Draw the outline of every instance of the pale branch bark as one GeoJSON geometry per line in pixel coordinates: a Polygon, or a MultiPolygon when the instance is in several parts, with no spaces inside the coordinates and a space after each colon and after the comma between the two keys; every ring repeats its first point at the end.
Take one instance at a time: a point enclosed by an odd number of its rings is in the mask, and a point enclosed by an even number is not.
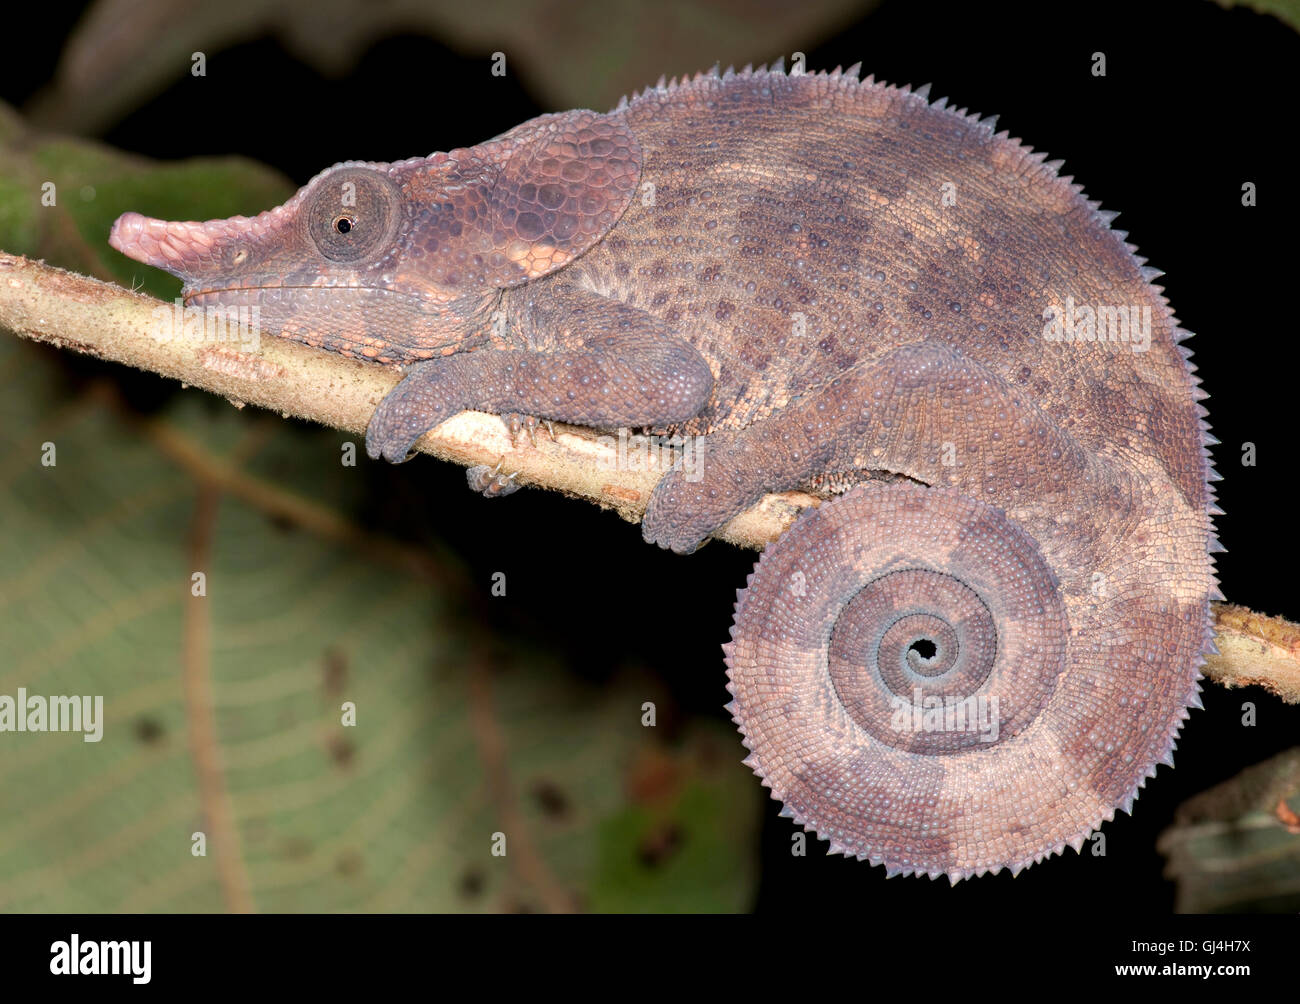
{"type": "Polygon", "coordinates": [[[1281,618],[1262,615],[1243,607],[1227,603],[1215,604],[1218,655],[1207,659],[1206,675],[1228,688],[1252,685],[1262,686],[1289,703],[1300,703],[1300,626],[1281,618]]]}
{"type": "MultiPolygon", "coordinates": [[[[244,351],[240,341],[159,336],[158,309],[172,306],[125,289],[20,257],[0,253],[0,325],[20,336],[138,367],[223,396],[239,407],[251,404],[362,436],[373,409],[400,378],[395,370],[352,360],[273,337],[261,337],[254,351],[244,351]]],[[[517,483],[548,488],[597,503],[633,523],[640,520],[653,487],[675,458],[668,451],[652,449],[646,437],[601,435],[586,429],[557,425],[555,439],[542,432],[533,444],[524,436],[514,445],[500,417],[465,411],[420,439],[416,448],[437,458],[465,465],[500,465],[505,473],[517,472],[517,483]]],[[[1266,618],[1227,604],[1217,604],[1219,656],[1210,658],[1206,673],[1226,686],[1260,684],[1291,702],[1300,701],[1300,629],[1280,618],[1266,618]]],[[[722,528],[717,537],[746,548],[760,549],[777,537],[816,496],[801,492],[772,493],[722,528]]]]}

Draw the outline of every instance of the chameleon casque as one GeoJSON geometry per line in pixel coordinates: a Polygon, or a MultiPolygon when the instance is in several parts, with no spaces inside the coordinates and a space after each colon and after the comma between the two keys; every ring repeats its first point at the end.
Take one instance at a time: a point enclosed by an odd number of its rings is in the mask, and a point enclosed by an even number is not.
{"type": "Polygon", "coordinates": [[[1026,866],[1084,841],[1171,758],[1212,642],[1214,503],[1202,390],[1154,272],[1068,177],[987,120],[849,72],[787,75],[775,67],[709,73],[644,90],[605,115],[582,110],[542,116],[477,146],[395,163],[346,162],[322,172],[283,205],[252,218],[168,223],[128,212],[115,223],[110,243],[126,255],[182,277],[188,305],[259,305],[263,330],[351,357],[408,369],[368,424],[367,452],[399,463],[423,433],[465,408],[502,414],[515,431],[540,419],[701,437],[699,478],[676,467],[657,484],[642,522],[645,540],[685,553],[768,492],[813,485],[831,496],[767,547],[739,598],[726,658],[733,713],[754,770],[790,816],[842,853],[901,872],[960,878],[1026,866]]]}

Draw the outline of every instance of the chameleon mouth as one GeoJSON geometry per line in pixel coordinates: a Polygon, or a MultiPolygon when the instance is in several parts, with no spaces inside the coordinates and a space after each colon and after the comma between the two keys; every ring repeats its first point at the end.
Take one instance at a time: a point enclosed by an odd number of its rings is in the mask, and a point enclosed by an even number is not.
{"type": "Polygon", "coordinates": [[[416,294],[363,285],[312,283],[288,283],[273,278],[253,280],[245,284],[203,289],[187,289],[182,292],[184,306],[202,307],[213,306],[260,306],[270,308],[278,306],[291,306],[295,301],[312,299],[313,295],[327,296],[331,302],[324,305],[336,310],[366,306],[377,297],[407,301],[416,305],[424,305],[427,301],[416,294]]]}
{"type": "Polygon", "coordinates": [[[420,298],[411,294],[360,286],[279,284],[235,286],[188,292],[182,296],[186,310],[215,311],[228,317],[238,312],[239,321],[268,334],[289,339],[355,359],[386,364],[405,365],[459,350],[462,340],[459,334],[450,336],[436,324],[418,323],[437,319],[422,315],[420,298]],[[403,311],[409,326],[395,329],[372,324],[377,312],[387,317],[403,311]],[[391,302],[394,298],[416,306],[415,312],[391,302]],[[391,301],[386,311],[379,307],[379,299],[391,301]],[[327,326],[319,323],[322,316],[330,318],[327,326]]]}
{"type": "Polygon", "coordinates": [[[336,294],[358,293],[365,291],[364,287],[288,284],[272,281],[260,281],[242,285],[190,290],[182,293],[185,306],[215,306],[263,304],[292,299],[298,290],[321,290],[336,294]],[[267,296],[283,292],[285,296],[267,296]]]}

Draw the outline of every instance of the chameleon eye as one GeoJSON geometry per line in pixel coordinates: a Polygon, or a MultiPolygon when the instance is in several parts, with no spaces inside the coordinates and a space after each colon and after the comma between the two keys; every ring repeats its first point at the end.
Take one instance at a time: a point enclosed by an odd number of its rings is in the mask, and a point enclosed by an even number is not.
{"type": "Polygon", "coordinates": [[[385,175],[363,168],[348,168],[331,172],[320,179],[311,194],[307,219],[311,237],[321,254],[329,260],[340,262],[360,261],[373,256],[387,246],[396,228],[400,195],[395,185],[385,175]]]}

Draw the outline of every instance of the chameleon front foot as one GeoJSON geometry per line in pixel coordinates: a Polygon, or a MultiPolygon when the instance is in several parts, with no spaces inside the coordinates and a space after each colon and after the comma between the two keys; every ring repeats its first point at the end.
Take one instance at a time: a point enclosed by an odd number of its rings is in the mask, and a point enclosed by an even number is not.
{"type": "Polygon", "coordinates": [[[413,423],[396,420],[390,415],[383,415],[377,410],[367,428],[366,437],[366,447],[368,456],[373,459],[383,459],[392,464],[403,463],[412,458],[415,442],[431,427],[426,423],[413,423]]]}
{"type": "Polygon", "coordinates": [[[367,454],[373,459],[382,458],[391,463],[401,463],[409,459],[416,442],[423,435],[468,406],[463,367],[457,359],[427,361],[412,367],[402,381],[382,399],[371,418],[366,431],[367,454]]]}

